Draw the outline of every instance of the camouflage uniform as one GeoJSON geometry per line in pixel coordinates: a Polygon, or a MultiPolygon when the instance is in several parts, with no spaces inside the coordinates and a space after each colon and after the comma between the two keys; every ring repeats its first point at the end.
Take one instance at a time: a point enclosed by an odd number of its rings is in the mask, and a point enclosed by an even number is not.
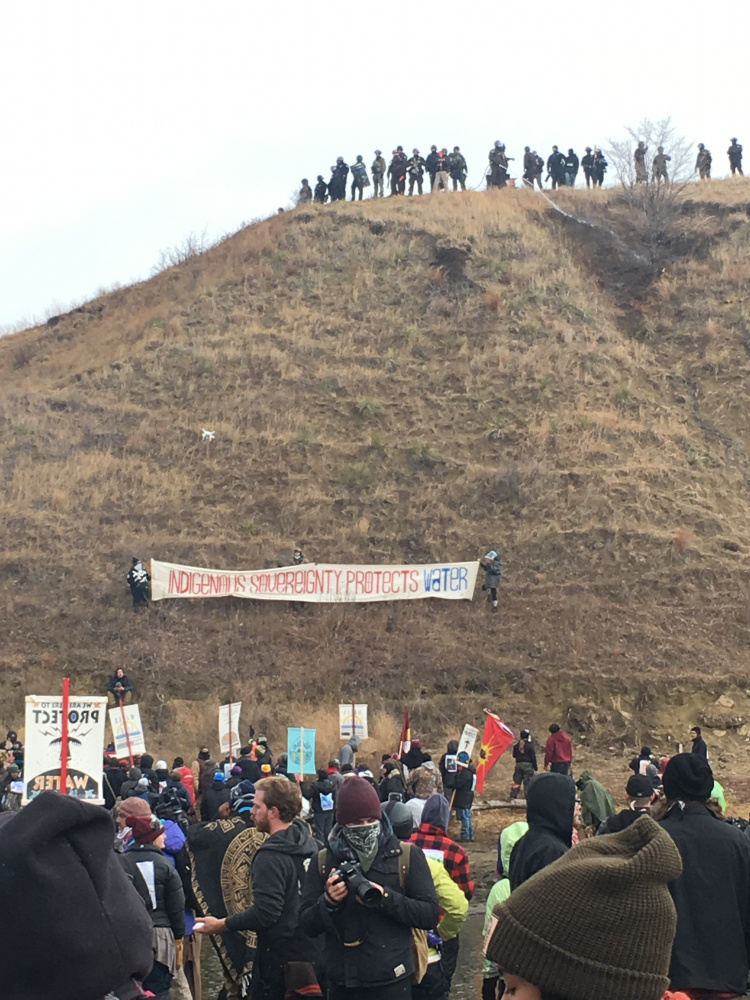
{"type": "Polygon", "coordinates": [[[648,183],[648,173],[646,159],[648,148],[641,140],[634,153],[635,177],[636,183],[648,183]]]}
{"type": "Polygon", "coordinates": [[[450,173],[453,183],[453,190],[456,191],[460,183],[461,190],[465,191],[466,187],[465,183],[468,170],[465,158],[460,152],[459,148],[455,147],[453,153],[449,156],[450,166],[450,173]]]}
{"type": "Polygon", "coordinates": [[[658,183],[662,181],[669,182],[667,163],[671,161],[671,156],[664,154],[663,147],[659,147],[657,153],[654,157],[652,163],[652,179],[658,183]]]}
{"type": "Polygon", "coordinates": [[[698,146],[699,151],[697,156],[695,169],[699,174],[701,180],[710,180],[711,172],[712,157],[710,151],[705,148],[704,144],[700,143],[698,146]]]}
{"type": "Polygon", "coordinates": [[[374,189],[373,193],[373,197],[383,197],[383,179],[385,175],[387,167],[386,162],[379,151],[376,150],[376,157],[371,166],[371,170],[374,189]]]}

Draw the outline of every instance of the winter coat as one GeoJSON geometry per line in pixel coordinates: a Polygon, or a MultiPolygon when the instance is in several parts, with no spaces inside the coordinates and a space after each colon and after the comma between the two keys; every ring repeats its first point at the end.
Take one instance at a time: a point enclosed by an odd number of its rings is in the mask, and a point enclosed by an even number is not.
{"type": "Polygon", "coordinates": [[[521,741],[515,744],[512,751],[512,756],[517,763],[530,763],[536,772],[538,767],[535,749],[531,740],[525,740],[523,749],[521,749],[521,741]]]}
{"type": "Polygon", "coordinates": [[[335,791],[333,782],[329,779],[315,781],[309,787],[308,794],[305,795],[310,801],[313,814],[331,813],[331,810],[324,810],[321,801],[321,796],[332,795],[335,805],[335,791]]]}
{"type": "Polygon", "coordinates": [[[406,789],[400,773],[397,769],[393,769],[383,777],[378,788],[378,791],[381,802],[387,802],[391,793],[400,793],[404,800],[406,797],[406,789]]]}
{"type": "Polygon", "coordinates": [[[354,756],[358,749],[361,743],[361,738],[353,735],[342,747],[339,753],[339,761],[341,766],[348,764],[354,764],[354,756]]]}
{"type": "Polygon", "coordinates": [[[692,742],[691,752],[703,757],[704,759],[708,759],[707,745],[702,737],[699,734],[692,742]]]}
{"type": "Polygon", "coordinates": [[[143,900],[149,912],[154,927],[171,929],[176,939],[184,938],[185,932],[185,898],[179,874],[161,850],[152,844],[140,844],[133,841],[125,853],[117,855],[118,860],[143,900]]]}
{"type": "Polygon", "coordinates": [[[435,151],[431,151],[425,159],[426,168],[428,173],[433,177],[437,171],[438,153],[435,151]]]}
{"type": "Polygon", "coordinates": [[[579,157],[574,153],[566,155],[565,160],[565,172],[577,175],[579,168],[579,157]]]}
{"type": "Polygon", "coordinates": [[[360,904],[351,891],[340,906],[329,908],[324,895],[325,883],[331,871],[344,860],[353,860],[355,856],[343,839],[338,826],[332,831],[322,874],[316,859],[310,864],[303,888],[300,926],[310,936],[325,934],[325,967],[330,984],[351,989],[386,987],[397,982],[408,982],[414,969],[411,928],[433,929],[438,924],[439,908],[437,896],[426,858],[418,847],[411,845],[409,869],[401,889],[400,870],[402,847],[386,820],[382,820],[378,853],[366,876],[386,889],[382,899],[372,908],[360,904]]]}
{"type": "Polygon", "coordinates": [[[443,784],[439,772],[432,761],[426,761],[409,774],[409,782],[413,795],[418,798],[424,800],[434,793],[443,793],[443,784]]]}
{"type": "Polygon", "coordinates": [[[604,785],[595,779],[591,771],[587,770],[581,774],[578,784],[580,791],[582,817],[585,825],[598,827],[606,819],[615,814],[616,810],[612,797],[604,785]]]}
{"type": "Polygon", "coordinates": [[[427,855],[426,859],[437,895],[442,916],[436,930],[443,941],[451,940],[457,936],[467,916],[469,902],[465,895],[452,879],[441,862],[427,855]]]}
{"type": "Polygon", "coordinates": [[[244,780],[248,780],[254,783],[261,779],[261,773],[260,766],[257,762],[246,756],[242,756],[237,760],[237,764],[242,770],[242,776],[244,780]]]}
{"type": "Polygon", "coordinates": [[[453,801],[453,808],[458,809],[464,809],[471,808],[474,798],[474,792],[473,788],[476,771],[474,767],[470,764],[465,766],[460,766],[455,777],[455,795],[453,801]]]}
{"type": "Polygon", "coordinates": [[[480,565],[485,573],[485,586],[487,589],[499,587],[502,575],[502,559],[498,557],[497,559],[487,560],[481,560],[480,565]]]}
{"type": "Polygon", "coordinates": [[[512,851],[508,872],[512,890],[516,889],[533,875],[562,856],[571,847],[576,788],[569,777],[551,772],[537,775],[529,782],[527,792],[527,819],[530,829],[517,843],[512,851]]]}
{"type": "Polygon", "coordinates": [[[641,815],[650,813],[650,807],[633,809],[627,808],[617,813],[602,821],[596,833],[597,836],[620,832],[634,823],[641,815]]]}
{"type": "Polygon", "coordinates": [[[128,692],[132,693],[133,689],[133,685],[131,680],[125,674],[120,678],[115,674],[110,680],[106,689],[117,698],[123,698],[128,692]],[[115,687],[119,685],[122,689],[121,691],[115,692],[115,687]]]}
{"type": "Polygon", "coordinates": [[[561,763],[565,762],[570,763],[572,760],[572,748],[570,739],[564,731],[560,730],[550,735],[545,744],[545,767],[552,763],[561,763]]]}
{"type": "MultiPolygon", "coordinates": [[[[313,868],[319,845],[312,837],[304,821],[295,819],[290,826],[271,835],[260,845],[251,862],[252,906],[227,918],[227,929],[231,931],[251,931],[257,934],[256,966],[260,979],[269,994],[275,995],[269,987],[275,983],[279,985],[283,996],[283,965],[290,961],[314,962],[317,957],[317,946],[300,929],[301,887],[305,880],[307,870],[313,868]]],[[[252,995],[257,996],[255,988],[252,995]]]]}
{"type": "Polygon", "coordinates": [[[128,771],[128,778],[120,785],[120,797],[123,801],[134,794],[136,785],[142,776],[141,769],[132,766],[128,771]]]}
{"type": "Polygon", "coordinates": [[[452,788],[455,776],[455,772],[448,772],[445,764],[446,756],[453,756],[457,754],[458,750],[458,741],[449,741],[447,748],[447,752],[441,756],[438,766],[442,777],[444,789],[452,788]]]}
{"type": "MultiPolygon", "coordinates": [[[[494,908],[509,897],[511,892],[510,882],[507,873],[509,869],[510,859],[513,848],[518,841],[528,830],[528,824],[523,821],[518,821],[511,824],[502,831],[498,841],[498,872],[503,874],[491,889],[487,899],[483,932],[483,939],[486,934],[493,914],[494,908]]],[[[483,976],[486,978],[492,975],[499,975],[499,968],[486,957],[483,961],[483,976]]]]}
{"type": "Polygon", "coordinates": [[[683,864],[683,874],[668,885],[677,911],[677,929],[672,951],[670,970],[671,989],[675,991],[692,989],[744,994],[748,975],[748,942],[750,938],[750,840],[735,827],[721,821],[701,803],[687,803],[682,810],[676,802],[661,823],[680,851],[683,864]]]}
{"type": "Polygon", "coordinates": [[[417,769],[424,763],[425,756],[420,747],[411,746],[409,750],[400,757],[400,762],[410,771],[417,769]]]}
{"type": "Polygon", "coordinates": [[[651,755],[644,756],[641,754],[633,758],[627,766],[637,775],[645,773],[646,766],[654,761],[651,755]],[[641,767],[643,761],[643,769],[641,767]]]}
{"type": "Polygon", "coordinates": [[[187,791],[191,804],[195,804],[195,784],[192,769],[186,766],[175,769],[181,774],[181,782],[187,791]]]}
{"type": "Polygon", "coordinates": [[[173,797],[171,793],[175,793],[180,802],[182,809],[187,813],[190,809],[191,803],[189,793],[182,783],[170,779],[167,783],[163,791],[159,796],[156,805],[168,805],[172,804],[173,797]]]}
{"type": "Polygon", "coordinates": [[[230,795],[229,791],[225,788],[224,783],[214,782],[204,793],[201,802],[200,813],[201,817],[201,821],[216,821],[219,817],[219,808],[222,803],[229,801],[230,795]]]}

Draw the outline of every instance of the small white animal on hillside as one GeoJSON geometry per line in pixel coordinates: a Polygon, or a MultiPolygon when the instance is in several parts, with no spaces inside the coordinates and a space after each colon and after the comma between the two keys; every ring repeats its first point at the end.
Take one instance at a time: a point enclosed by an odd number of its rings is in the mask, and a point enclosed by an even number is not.
{"type": "Polygon", "coordinates": [[[202,440],[210,442],[214,440],[216,432],[212,430],[202,429],[202,440]]]}

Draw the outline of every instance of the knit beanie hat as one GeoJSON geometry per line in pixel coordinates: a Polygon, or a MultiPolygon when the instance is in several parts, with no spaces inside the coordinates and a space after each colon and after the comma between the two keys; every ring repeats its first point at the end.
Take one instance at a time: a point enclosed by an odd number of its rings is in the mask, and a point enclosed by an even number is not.
{"type": "Polygon", "coordinates": [[[118,804],[116,812],[118,817],[146,816],[150,816],[152,811],[149,803],[145,800],[138,797],[131,796],[118,804]]]}
{"type": "Polygon", "coordinates": [[[421,823],[425,823],[447,830],[450,819],[450,809],[448,801],[443,794],[435,793],[427,798],[422,812],[421,823]]]}
{"type": "Polygon", "coordinates": [[[371,783],[365,779],[355,775],[347,779],[339,789],[336,806],[336,820],[339,825],[344,826],[349,823],[375,818],[381,819],[382,813],[381,803],[377,792],[371,783]]]}
{"type": "Polygon", "coordinates": [[[153,965],[151,918],[113,852],[114,822],[104,809],[55,792],[42,792],[18,813],[3,813],[0,828],[0,872],[3,912],[13,915],[13,947],[4,947],[0,953],[0,981],[3,1000],[87,1000],[102,997],[134,976],[141,980],[153,965]],[[54,957],[54,974],[43,959],[40,949],[54,957]]]}
{"type": "Polygon", "coordinates": [[[683,872],[679,851],[670,837],[653,819],[644,815],[623,832],[585,840],[516,889],[494,912],[496,922],[485,956],[503,969],[532,983],[542,991],[575,1000],[659,1000],[669,986],[668,973],[677,917],[667,884],[683,872]],[[560,904],[565,906],[565,920],[560,919],[560,904]]]}
{"type": "Polygon", "coordinates": [[[143,844],[153,843],[162,833],[163,829],[158,819],[153,816],[130,816],[129,825],[132,831],[134,840],[138,843],[143,844]]]}
{"type": "Polygon", "coordinates": [[[697,801],[704,801],[710,797],[714,782],[713,773],[706,759],[699,755],[692,753],[682,753],[672,757],[664,770],[663,777],[663,786],[666,797],[670,800],[697,801]]]}

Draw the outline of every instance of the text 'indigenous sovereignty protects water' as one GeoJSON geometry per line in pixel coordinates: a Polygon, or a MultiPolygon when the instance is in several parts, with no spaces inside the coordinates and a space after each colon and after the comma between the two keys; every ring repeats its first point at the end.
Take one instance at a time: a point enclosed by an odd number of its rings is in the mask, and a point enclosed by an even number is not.
{"type": "Polygon", "coordinates": [[[230,571],[191,567],[151,560],[151,583],[152,599],[236,597],[259,600],[278,600],[323,603],[340,603],[421,599],[434,598],[456,600],[473,598],[479,563],[472,562],[382,566],[372,565],[338,565],[308,564],[270,569],[230,571]]]}

